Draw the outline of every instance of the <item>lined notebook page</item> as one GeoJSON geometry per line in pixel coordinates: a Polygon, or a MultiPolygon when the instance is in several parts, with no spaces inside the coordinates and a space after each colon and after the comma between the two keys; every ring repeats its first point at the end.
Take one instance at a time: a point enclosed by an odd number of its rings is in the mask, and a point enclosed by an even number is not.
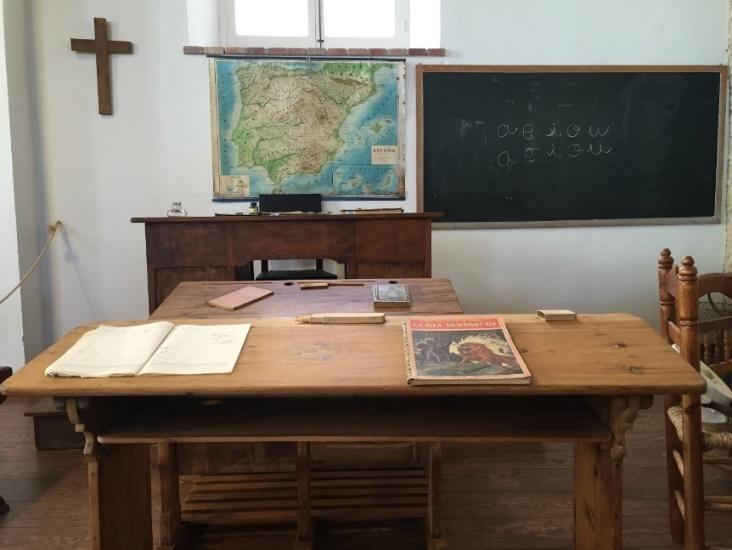
{"type": "Polygon", "coordinates": [[[178,325],[158,349],[139,373],[140,375],[157,374],[212,374],[229,373],[233,371],[251,325],[246,323],[235,325],[178,325]]]}
{"type": "Polygon", "coordinates": [[[173,323],[163,321],[135,326],[119,327],[101,325],[97,328],[84,334],[68,351],[46,369],[45,374],[49,376],[88,377],[135,376],[174,327],[173,323]]]}

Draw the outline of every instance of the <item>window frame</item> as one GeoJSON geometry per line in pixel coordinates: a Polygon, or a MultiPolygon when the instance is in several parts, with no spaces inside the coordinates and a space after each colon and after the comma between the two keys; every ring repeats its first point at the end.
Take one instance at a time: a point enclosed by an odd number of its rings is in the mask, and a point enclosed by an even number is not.
{"type": "MultiPolygon", "coordinates": [[[[257,47],[314,48],[409,48],[409,0],[395,0],[395,36],[383,38],[373,37],[357,38],[353,37],[337,38],[327,38],[323,35],[324,27],[323,5],[322,0],[308,0],[309,36],[305,37],[280,37],[245,35],[239,35],[236,31],[236,11],[235,0],[221,0],[219,7],[219,23],[221,35],[228,46],[241,47],[257,47]]],[[[369,0],[362,0],[366,5],[369,0]]]]}
{"type": "Polygon", "coordinates": [[[283,37],[271,36],[239,35],[236,31],[236,11],[235,0],[225,0],[220,4],[219,19],[221,32],[226,44],[230,46],[253,47],[271,47],[306,48],[317,47],[318,28],[317,11],[319,0],[308,0],[309,35],[301,37],[287,36],[283,37]]]}
{"type": "MultiPolygon", "coordinates": [[[[394,0],[395,4],[395,35],[392,37],[364,37],[360,38],[350,37],[335,37],[327,38],[327,28],[325,25],[325,13],[322,9],[322,0],[319,0],[321,4],[321,16],[319,20],[321,26],[319,30],[321,37],[324,41],[322,47],[331,48],[409,48],[409,0],[394,0]]],[[[368,4],[368,0],[362,0],[363,4],[368,4]]]]}

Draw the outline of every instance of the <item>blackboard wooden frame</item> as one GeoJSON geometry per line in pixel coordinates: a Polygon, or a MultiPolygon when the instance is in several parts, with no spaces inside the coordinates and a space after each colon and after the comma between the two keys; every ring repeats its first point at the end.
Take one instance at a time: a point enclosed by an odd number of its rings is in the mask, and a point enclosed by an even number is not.
{"type": "Polygon", "coordinates": [[[716,182],[714,215],[701,217],[606,219],[492,222],[437,222],[432,225],[436,229],[534,228],[611,226],[655,225],[713,224],[721,222],[722,183],[725,157],[728,69],[727,65],[427,65],[417,64],[416,69],[416,117],[417,157],[417,212],[423,212],[424,205],[424,75],[432,73],[495,73],[499,74],[518,73],[655,73],[718,73],[720,77],[717,147],[716,182]]]}

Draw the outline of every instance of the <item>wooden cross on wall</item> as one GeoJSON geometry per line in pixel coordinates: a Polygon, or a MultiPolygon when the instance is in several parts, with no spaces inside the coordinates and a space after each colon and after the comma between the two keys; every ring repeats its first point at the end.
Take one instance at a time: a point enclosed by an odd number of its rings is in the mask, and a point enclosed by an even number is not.
{"type": "Polygon", "coordinates": [[[94,40],[71,38],[71,50],[80,53],[96,53],[97,78],[99,113],[103,115],[112,115],[112,108],[110,65],[110,54],[131,54],[133,50],[132,42],[108,40],[108,27],[106,18],[94,18],[94,40]]]}

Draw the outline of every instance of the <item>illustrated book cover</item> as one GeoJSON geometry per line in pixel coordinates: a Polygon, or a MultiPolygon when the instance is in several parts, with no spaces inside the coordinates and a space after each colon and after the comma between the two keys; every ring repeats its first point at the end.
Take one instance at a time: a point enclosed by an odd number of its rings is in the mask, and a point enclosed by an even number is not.
{"type": "Polygon", "coordinates": [[[402,283],[378,283],[372,286],[373,298],[374,307],[408,307],[411,303],[411,299],[407,285],[402,283]]]}
{"type": "Polygon", "coordinates": [[[245,306],[272,295],[272,290],[250,286],[246,286],[239,289],[206,301],[209,306],[217,307],[229,311],[235,311],[245,306]]]}
{"type": "Polygon", "coordinates": [[[413,385],[442,384],[528,384],[531,380],[530,373],[514,344],[502,318],[498,316],[464,317],[414,317],[404,322],[405,355],[407,363],[408,383],[413,385]]]}
{"type": "Polygon", "coordinates": [[[148,375],[220,374],[232,372],[242,349],[251,324],[207,325],[176,325],[167,321],[161,321],[123,327],[102,325],[86,333],[45,371],[46,376],[94,378],[104,377],[148,375]]]}

